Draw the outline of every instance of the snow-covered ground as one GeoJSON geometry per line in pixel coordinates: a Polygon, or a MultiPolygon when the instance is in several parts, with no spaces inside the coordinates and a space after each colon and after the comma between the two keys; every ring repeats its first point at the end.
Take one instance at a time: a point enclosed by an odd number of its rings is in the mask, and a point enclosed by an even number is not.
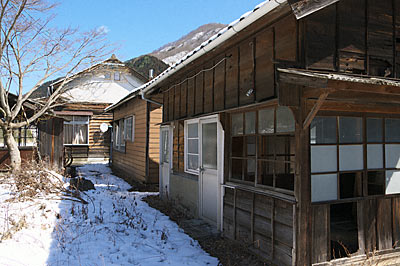
{"type": "Polygon", "coordinates": [[[218,265],[218,260],[204,252],[195,240],[186,235],[179,227],[166,216],[149,206],[141,199],[149,193],[131,192],[126,191],[131,187],[125,182],[111,173],[110,169],[105,165],[87,165],[78,169],[82,176],[92,181],[95,185],[96,190],[92,190],[81,196],[90,203],[86,205],[68,200],[60,200],[56,196],[51,199],[36,199],[32,201],[18,202],[7,201],[12,195],[9,185],[0,184],[0,265],[218,265]]]}

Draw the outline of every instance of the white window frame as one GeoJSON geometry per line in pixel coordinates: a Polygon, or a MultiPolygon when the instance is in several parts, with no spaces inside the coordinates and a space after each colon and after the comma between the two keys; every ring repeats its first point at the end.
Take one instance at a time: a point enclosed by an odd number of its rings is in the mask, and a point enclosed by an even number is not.
{"type": "MultiPolygon", "coordinates": [[[[78,144],[68,143],[64,143],[65,146],[88,146],[89,144],[89,130],[90,116],[72,115],[72,121],[65,121],[64,119],[64,126],[65,124],[72,125],[73,127],[73,133],[74,131],[74,125],[87,125],[87,141],[86,143],[78,144]],[[87,117],[87,121],[76,121],[75,122],[74,117],[79,117],[77,116],[82,117],[87,117]]],[[[64,140],[65,142],[65,139],[64,140]]]]}
{"type": "Polygon", "coordinates": [[[196,175],[199,175],[200,171],[201,170],[199,169],[195,170],[191,169],[188,169],[188,154],[189,156],[188,149],[188,125],[191,124],[197,124],[198,126],[198,134],[197,138],[190,138],[193,139],[198,139],[198,153],[192,155],[197,155],[198,157],[198,164],[200,169],[200,130],[199,128],[200,126],[200,119],[193,119],[191,120],[186,120],[184,124],[184,170],[187,174],[188,173],[196,175]]]}
{"type": "Polygon", "coordinates": [[[129,141],[134,142],[135,123],[135,116],[133,115],[129,116],[124,118],[124,139],[125,141],[129,141]],[[131,138],[127,138],[126,136],[127,130],[127,122],[130,118],[132,120],[131,125],[132,125],[131,134],[131,138]]]}

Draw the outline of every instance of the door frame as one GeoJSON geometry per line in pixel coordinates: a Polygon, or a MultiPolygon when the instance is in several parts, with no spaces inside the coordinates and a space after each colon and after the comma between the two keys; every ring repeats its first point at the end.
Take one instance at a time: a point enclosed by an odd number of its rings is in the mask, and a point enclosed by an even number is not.
{"type": "MultiPolygon", "coordinates": [[[[172,143],[173,139],[173,129],[172,124],[168,124],[170,125],[164,125],[160,127],[159,142],[160,143],[159,150],[159,189],[160,197],[162,198],[164,197],[163,188],[164,187],[163,180],[163,170],[162,153],[163,146],[162,139],[162,131],[168,130],[169,153],[169,168],[168,175],[169,173],[168,181],[170,181],[170,177],[172,168],[173,153],[172,149],[173,149],[172,143]]],[[[168,182],[167,191],[168,195],[170,195],[170,182],[168,182]]]]}
{"type": "MultiPolygon", "coordinates": [[[[223,201],[222,199],[223,193],[222,193],[224,161],[224,132],[223,128],[221,124],[219,114],[200,118],[199,119],[199,167],[203,166],[202,165],[202,147],[201,149],[202,141],[202,122],[217,122],[217,181],[218,185],[217,192],[217,222],[216,226],[221,232],[223,228],[223,201]]],[[[214,223],[205,217],[202,216],[203,204],[203,197],[202,193],[203,189],[203,171],[199,170],[199,208],[198,213],[201,218],[207,221],[214,223]]]]}

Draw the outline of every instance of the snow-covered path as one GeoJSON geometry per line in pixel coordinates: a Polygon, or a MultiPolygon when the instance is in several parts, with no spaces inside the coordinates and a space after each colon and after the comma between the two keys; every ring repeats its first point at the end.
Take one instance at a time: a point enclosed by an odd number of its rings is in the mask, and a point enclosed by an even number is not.
{"type": "Polygon", "coordinates": [[[141,199],[149,193],[131,192],[127,191],[130,187],[127,183],[111,174],[110,169],[106,165],[87,165],[78,169],[82,176],[92,181],[95,185],[96,190],[89,191],[82,197],[90,203],[86,205],[70,201],[62,200],[40,200],[18,203],[5,201],[11,196],[6,185],[0,185],[0,240],[0,265],[217,265],[219,260],[210,256],[202,250],[198,243],[185,234],[179,227],[166,216],[149,206],[141,199]],[[11,238],[4,237],[6,232],[11,232],[11,238]]]}

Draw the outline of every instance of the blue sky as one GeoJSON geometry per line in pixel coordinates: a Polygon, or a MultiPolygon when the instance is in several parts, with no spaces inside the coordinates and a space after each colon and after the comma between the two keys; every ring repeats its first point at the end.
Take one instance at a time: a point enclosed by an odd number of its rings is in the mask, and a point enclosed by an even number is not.
{"type": "Polygon", "coordinates": [[[117,44],[119,48],[116,52],[117,57],[124,61],[144,54],[149,53],[167,43],[175,40],[204,24],[214,22],[228,24],[259,4],[263,0],[204,0],[200,1],[190,0],[113,0],[63,0],[56,9],[56,17],[54,22],[61,27],[69,26],[76,27],[83,31],[104,26],[108,31],[108,41],[117,44]]]}

